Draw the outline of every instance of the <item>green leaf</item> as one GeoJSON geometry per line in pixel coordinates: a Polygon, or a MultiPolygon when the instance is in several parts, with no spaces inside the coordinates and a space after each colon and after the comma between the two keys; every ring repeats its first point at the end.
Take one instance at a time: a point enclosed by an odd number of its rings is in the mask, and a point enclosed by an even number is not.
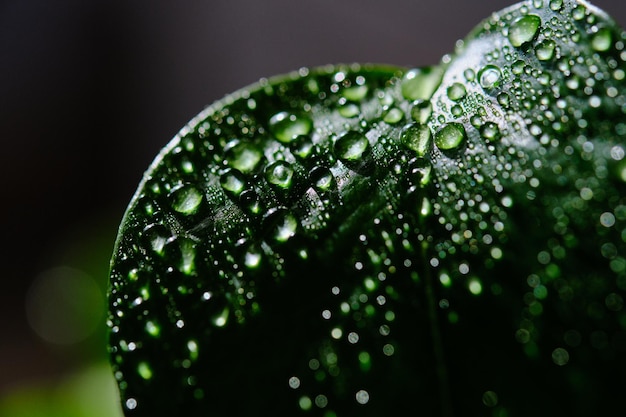
{"type": "Polygon", "coordinates": [[[581,1],[525,2],[492,15],[436,67],[410,70],[368,65],[328,66],[264,80],[229,96],[203,111],[168,144],[148,170],[123,219],[112,262],[109,317],[111,358],[126,416],[187,415],[191,416],[316,415],[325,416],[433,415],[452,416],[594,415],[622,408],[626,361],[626,313],[623,308],[626,286],[625,33],[603,12],[581,1]]]}

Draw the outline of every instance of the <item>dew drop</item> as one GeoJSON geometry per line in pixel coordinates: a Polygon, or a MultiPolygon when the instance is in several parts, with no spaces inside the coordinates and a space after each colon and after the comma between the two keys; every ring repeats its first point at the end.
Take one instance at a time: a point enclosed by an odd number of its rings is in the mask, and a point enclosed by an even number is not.
{"type": "Polygon", "coordinates": [[[336,157],[340,160],[352,162],[362,159],[368,152],[370,148],[369,141],[362,133],[355,131],[350,131],[338,138],[334,145],[334,152],[336,157]]]}
{"type": "Polygon", "coordinates": [[[447,94],[449,99],[453,101],[459,101],[463,99],[466,95],[466,89],[464,85],[460,83],[453,83],[452,85],[447,88],[447,94]]]}
{"type": "Polygon", "coordinates": [[[456,123],[448,123],[436,133],[435,138],[435,143],[438,148],[444,150],[448,150],[456,148],[463,142],[466,137],[466,133],[464,128],[462,124],[456,123]]]}
{"type": "Polygon", "coordinates": [[[289,387],[293,389],[297,389],[299,388],[301,383],[299,378],[298,378],[294,376],[290,378],[289,379],[289,387]]]}
{"type": "Polygon", "coordinates": [[[386,113],[383,119],[384,122],[390,124],[394,124],[398,123],[402,120],[404,116],[403,112],[399,109],[395,107],[393,107],[386,113]]]}
{"type": "Polygon", "coordinates": [[[501,134],[497,124],[490,122],[486,122],[480,129],[481,136],[485,139],[492,141],[500,140],[501,134]]]}
{"type": "Polygon", "coordinates": [[[359,106],[353,103],[348,103],[338,108],[338,111],[341,116],[348,118],[352,118],[358,116],[360,112],[360,110],[359,106]]]}
{"type": "Polygon", "coordinates": [[[298,222],[296,218],[292,213],[285,209],[274,209],[269,212],[264,220],[266,229],[268,232],[271,239],[278,243],[285,243],[295,235],[298,227],[298,222]]]}
{"type": "Polygon", "coordinates": [[[368,89],[368,85],[356,85],[351,87],[346,88],[341,91],[341,95],[346,99],[352,101],[358,101],[363,99],[367,95],[368,89]]]}
{"type": "Polygon", "coordinates": [[[171,200],[171,206],[173,210],[184,215],[190,215],[195,213],[198,209],[203,200],[203,194],[190,184],[183,184],[176,187],[171,191],[169,197],[171,200]]]}
{"type": "Polygon", "coordinates": [[[498,94],[497,99],[499,104],[504,107],[509,107],[510,103],[510,97],[508,93],[504,92],[498,94]]]}
{"type": "Polygon", "coordinates": [[[324,167],[315,167],[310,173],[310,178],[315,188],[320,191],[325,192],[330,190],[334,187],[335,183],[334,177],[331,172],[331,171],[324,167]]]}
{"type": "Polygon", "coordinates": [[[137,370],[140,376],[145,380],[149,380],[152,378],[153,374],[152,370],[148,363],[144,362],[139,362],[137,370]]]}
{"type": "Polygon", "coordinates": [[[314,150],[314,146],[312,140],[306,135],[301,135],[293,139],[290,147],[292,154],[296,157],[302,160],[306,160],[312,155],[314,150]]]}
{"type": "Polygon", "coordinates": [[[228,165],[244,173],[250,173],[255,170],[261,160],[263,155],[260,149],[252,143],[246,142],[241,142],[237,140],[232,140],[225,148],[225,158],[228,165]]]}
{"type": "Polygon", "coordinates": [[[307,116],[300,114],[296,114],[283,111],[272,116],[269,121],[269,129],[276,139],[284,143],[288,143],[300,135],[308,135],[312,129],[313,125],[312,120],[307,116]]]}
{"type": "Polygon", "coordinates": [[[290,164],[284,161],[276,161],[268,166],[265,170],[265,177],[268,183],[279,188],[283,189],[287,189],[291,187],[294,171],[290,164]]]}
{"type": "Polygon", "coordinates": [[[541,18],[538,16],[533,14],[529,14],[517,20],[510,26],[508,36],[509,40],[514,47],[520,47],[533,41],[538,32],[538,30],[541,24],[541,18]]]}
{"type": "Polygon", "coordinates": [[[483,395],[482,397],[482,401],[485,406],[490,407],[495,407],[498,403],[498,395],[493,391],[486,391],[483,395]]]}
{"type": "Polygon", "coordinates": [[[486,89],[492,89],[498,86],[500,82],[501,78],[501,71],[497,66],[493,65],[487,65],[479,71],[479,81],[482,87],[486,89]]]}
{"type": "Polygon", "coordinates": [[[431,133],[430,129],[427,125],[416,123],[407,124],[402,130],[401,135],[401,140],[404,146],[416,152],[419,157],[424,156],[428,150],[431,140],[431,133]]]}
{"type": "Polygon", "coordinates": [[[253,189],[249,189],[242,191],[239,197],[239,202],[242,208],[249,213],[257,215],[260,214],[264,207],[258,193],[253,189]]]}
{"type": "Polygon", "coordinates": [[[611,47],[612,43],[612,35],[611,31],[607,28],[601,28],[592,36],[591,43],[592,48],[596,51],[600,52],[604,52],[608,51],[611,47]]]}
{"type": "Polygon", "coordinates": [[[410,100],[429,100],[441,81],[443,74],[442,68],[435,66],[420,68],[409,70],[404,76],[401,83],[401,90],[404,98],[410,100]]]}
{"type": "Polygon", "coordinates": [[[542,61],[548,61],[553,59],[556,46],[555,42],[551,40],[545,40],[535,47],[535,53],[538,59],[542,61]]]}
{"type": "Polygon", "coordinates": [[[220,180],[220,184],[224,190],[233,195],[239,196],[246,186],[246,182],[245,178],[242,173],[238,171],[233,169],[229,169],[221,175],[220,180]]]}
{"type": "Polygon", "coordinates": [[[419,100],[414,102],[411,108],[411,115],[412,119],[418,123],[423,124],[427,122],[430,117],[432,113],[432,103],[428,100],[419,100]]]}
{"type": "Polygon", "coordinates": [[[261,253],[255,249],[254,248],[250,248],[246,253],[244,256],[244,263],[247,268],[251,269],[255,269],[259,267],[261,263],[262,257],[261,253]]]}
{"type": "Polygon", "coordinates": [[[563,4],[563,0],[551,0],[549,5],[551,9],[551,10],[556,11],[560,10],[562,8],[563,4]]]}
{"type": "Polygon", "coordinates": [[[568,363],[570,358],[569,353],[566,349],[562,348],[556,348],[552,353],[552,359],[555,364],[559,366],[563,366],[567,364],[568,363]]]}
{"type": "Polygon", "coordinates": [[[368,403],[370,398],[370,397],[369,393],[365,390],[359,390],[356,394],[356,400],[358,403],[363,405],[368,403]]]}

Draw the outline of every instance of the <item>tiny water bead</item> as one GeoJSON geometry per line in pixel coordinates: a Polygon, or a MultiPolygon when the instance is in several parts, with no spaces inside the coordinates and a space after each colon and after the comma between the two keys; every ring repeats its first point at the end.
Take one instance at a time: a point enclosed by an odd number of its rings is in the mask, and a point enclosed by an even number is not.
{"type": "Polygon", "coordinates": [[[370,145],[368,139],[363,133],[356,131],[349,131],[337,139],[334,145],[334,153],[337,158],[344,161],[352,162],[361,160],[370,150],[370,145]]]}
{"type": "Polygon", "coordinates": [[[521,47],[533,41],[538,34],[541,23],[541,18],[538,16],[533,14],[529,14],[522,17],[517,20],[509,27],[508,38],[511,43],[514,47],[521,47]]]}
{"type": "Polygon", "coordinates": [[[437,147],[442,150],[449,150],[454,149],[458,147],[463,143],[466,138],[466,132],[464,127],[462,124],[453,122],[447,124],[436,133],[434,141],[437,147]]]}
{"type": "Polygon", "coordinates": [[[289,143],[297,137],[301,135],[308,135],[311,131],[313,126],[313,122],[308,116],[300,114],[296,114],[283,111],[272,116],[269,121],[269,129],[276,139],[284,143],[289,143]]]}

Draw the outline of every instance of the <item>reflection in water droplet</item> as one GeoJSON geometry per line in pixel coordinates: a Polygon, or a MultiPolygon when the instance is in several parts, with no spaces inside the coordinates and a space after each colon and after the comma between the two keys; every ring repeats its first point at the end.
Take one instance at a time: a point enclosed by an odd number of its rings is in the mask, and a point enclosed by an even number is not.
{"type": "Polygon", "coordinates": [[[334,153],[337,158],[344,161],[357,161],[363,158],[369,150],[369,142],[365,135],[360,132],[354,131],[350,131],[338,138],[334,145],[334,153]]]}
{"type": "Polygon", "coordinates": [[[175,187],[170,194],[171,204],[173,210],[184,215],[190,215],[195,213],[198,209],[203,199],[203,194],[194,187],[188,184],[185,184],[175,187]]]}
{"type": "Polygon", "coordinates": [[[284,143],[290,142],[299,135],[308,135],[312,129],[313,125],[312,120],[307,116],[300,114],[296,114],[282,111],[276,114],[269,119],[269,130],[278,140],[284,143]]]}
{"type": "Polygon", "coordinates": [[[257,146],[252,143],[235,140],[229,143],[225,148],[225,158],[228,165],[244,173],[250,173],[256,169],[263,156],[262,152],[257,146]]]}
{"type": "Polygon", "coordinates": [[[284,161],[277,161],[266,167],[265,172],[265,177],[268,183],[277,187],[284,189],[290,188],[292,184],[292,180],[294,172],[290,164],[284,161]]]}
{"type": "Polygon", "coordinates": [[[407,72],[402,79],[401,88],[403,97],[408,100],[429,100],[437,87],[439,86],[443,73],[443,68],[432,66],[434,67],[429,67],[413,69],[407,72]]]}
{"type": "Polygon", "coordinates": [[[538,15],[530,14],[525,16],[524,16],[517,20],[510,26],[508,36],[509,40],[513,46],[520,47],[532,41],[535,37],[541,24],[541,19],[538,15]]]}
{"type": "Polygon", "coordinates": [[[456,123],[449,123],[438,131],[435,136],[435,143],[438,148],[444,150],[449,150],[457,147],[463,142],[466,137],[466,133],[464,128],[462,124],[456,123]]]}
{"type": "Polygon", "coordinates": [[[487,65],[479,71],[479,81],[482,87],[486,89],[491,89],[496,87],[499,85],[501,77],[501,72],[499,68],[493,65],[487,65]]]}
{"type": "Polygon", "coordinates": [[[401,140],[404,146],[416,152],[417,156],[424,156],[429,148],[431,140],[431,133],[430,129],[427,125],[416,123],[405,125],[401,133],[401,140]]]}

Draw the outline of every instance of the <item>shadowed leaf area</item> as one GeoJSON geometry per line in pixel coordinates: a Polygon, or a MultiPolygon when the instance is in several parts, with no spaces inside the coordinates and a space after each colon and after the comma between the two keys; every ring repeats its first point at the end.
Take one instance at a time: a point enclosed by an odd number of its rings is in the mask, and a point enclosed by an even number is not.
{"type": "Polygon", "coordinates": [[[198,115],[166,146],[146,173],[124,217],[112,262],[109,317],[111,358],[126,416],[496,416],[589,416],[624,409],[626,358],[626,158],[626,57],[624,32],[603,12],[583,2],[551,0],[519,3],[486,19],[437,66],[412,70],[372,65],[328,66],[263,80],[221,100],[198,115]]]}

